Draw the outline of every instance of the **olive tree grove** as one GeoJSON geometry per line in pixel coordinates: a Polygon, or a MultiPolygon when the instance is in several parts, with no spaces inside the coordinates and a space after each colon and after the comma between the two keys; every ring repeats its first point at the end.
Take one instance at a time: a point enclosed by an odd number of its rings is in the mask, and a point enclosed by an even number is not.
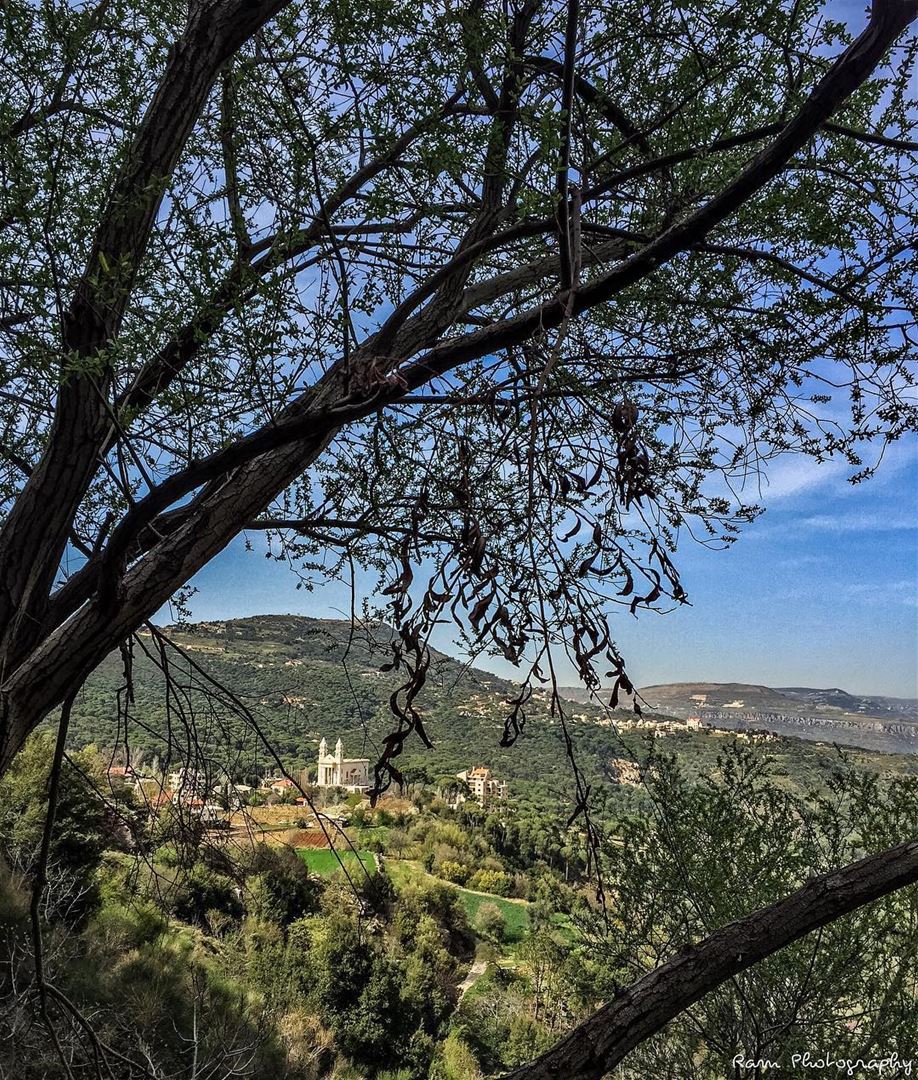
{"type": "MultiPolygon", "coordinates": [[[[616,612],[684,603],[675,550],[680,542],[728,543],[757,512],[756,481],[779,454],[845,459],[855,480],[868,477],[888,444],[917,428],[913,375],[918,144],[911,141],[915,0],[875,0],[855,38],[814,0],[649,2],[322,0],[12,0],[3,7],[0,198],[0,772],[39,723],[71,700],[89,674],[240,533],[262,532],[299,572],[318,578],[357,565],[376,573],[395,635],[392,662],[406,676],[376,773],[377,788],[398,777],[397,756],[406,738],[427,738],[415,702],[423,692],[428,636],[437,620],[452,619],[472,650],[494,650],[523,668],[526,683],[506,716],[505,742],[519,733],[533,686],[554,680],[554,655],[565,650],[589,688],[617,696],[632,689],[613,637],[616,612]]],[[[918,878],[918,844],[903,846],[814,882],[780,906],[729,927],[642,981],[520,1076],[601,1077],[628,1049],[720,980],[841,913],[918,878]]]]}

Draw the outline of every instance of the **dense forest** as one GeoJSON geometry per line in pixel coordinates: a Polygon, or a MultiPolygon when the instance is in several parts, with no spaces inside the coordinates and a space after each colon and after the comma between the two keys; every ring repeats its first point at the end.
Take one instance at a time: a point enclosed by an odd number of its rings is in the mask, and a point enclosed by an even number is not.
{"type": "MultiPolygon", "coordinates": [[[[643,808],[611,804],[601,816],[597,874],[588,874],[586,836],[552,812],[519,779],[506,803],[449,805],[447,778],[412,785],[412,798],[383,798],[373,810],[360,795],[347,796],[350,823],[331,850],[296,847],[307,811],[278,800],[266,828],[252,807],[249,833],[187,826],[176,807],[150,816],[130,788],[105,777],[109,759],[94,749],[72,752],[66,764],[44,908],[49,979],[108,1055],[156,1076],[274,1076],[288,1080],[475,1080],[523,1065],[633,978],[715,925],[782,896],[816,870],[882,847],[918,812],[918,780],[840,766],[825,775],[823,795],[792,794],[767,749],[726,738],[710,762],[687,775],[673,756],[660,756],[648,773],[643,808]]],[[[630,1080],[661,1076],[706,1080],[755,1075],[734,1061],[777,1060],[793,1076],[792,1059],[809,1049],[814,1026],[840,1059],[871,1058],[874,1044],[906,1052],[918,1035],[918,891],[914,887],[838,922],[814,941],[799,943],[709,996],[631,1056],[620,1074],[630,1080]]],[[[0,886],[0,927],[13,981],[28,977],[28,876],[41,843],[44,786],[53,752],[50,739],[37,735],[0,786],[0,840],[8,859],[0,886]]],[[[63,1074],[45,1032],[22,1007],[5,1012],[0,1063],[8,1075],[30,1080],[63,1074]]]]}

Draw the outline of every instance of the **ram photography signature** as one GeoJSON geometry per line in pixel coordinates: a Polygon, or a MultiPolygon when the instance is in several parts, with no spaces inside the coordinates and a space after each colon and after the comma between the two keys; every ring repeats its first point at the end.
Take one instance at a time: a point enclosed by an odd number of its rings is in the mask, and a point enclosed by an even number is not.
{"type": "Polygon", "coordinates": [[[839,1057],[827,1052],[792,1053],[787,1059],[752,1058],[738,1053],[732,1060],[732,1065],[743,1072],[754,1070],[761,1072],[790,1070],[810,1070],[851,1077],[872,1076],[912,1076],[914,1064],[913,1059],[900,1057],[898,1052],[876,1057],[839,1057]]]}

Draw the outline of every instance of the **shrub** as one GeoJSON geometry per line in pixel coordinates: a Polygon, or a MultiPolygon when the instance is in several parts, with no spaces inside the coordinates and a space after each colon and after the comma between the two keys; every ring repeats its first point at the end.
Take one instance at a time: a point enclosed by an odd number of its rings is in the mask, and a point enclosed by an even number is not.
{"type": "Polygon", "coordinates": [[[531,894],[531,883],[528,875],[521,873],[514,873],[510,889],[507,895],[528,900],[531,894]]]}
{"type": "Polygon", "coordinates": [[[154,940],[165,932],[168,925],[162,914],[150,900],[134,899],[129,902],[111,901],[103,904],[93,920],[91,929],[97,939],[105,940],[110,951],[123,953],[154,940]]]}
{"type": "Polygon", "coordinates": [[[310,1014],[306,1009],[294,1009],[282,1015],[277,1025],[283,1042],[287,1062],[298,1070],[297,1075],[306,1080],[317,1080],[328,1075],[334,1059],[334,1036],[322,1023],[320,1019],[310,1014]]]}
{"type": "Polygon", "coordinates": [[[253,854],[249,870],[247,905],[251,914],[284,926],[308,913],[317,911],[320,887],[318,882],[310,878],[305,862],[290,848],[272,848],[260,843],[253,854]]]}
{"type": "Polygon", "coordinates": [[[424,917],[430,915],[456,945],[466,935],[468,928],[467,918],[458,891],[453,887],[442,882],[423,881],[408,886],[400,893],[396,918],[396,927],[402,940],[407,943],[413,941],[424,917]]]}
{"type": "Polygon", "coordinates": [[[187,872],[178,884],[173,904],[173,911],[176,917],[184,921],[206,926],[207,914],[212,910],[219,911],[235,919],[242,915],[242,905],[233,883],[230,879],[199,864],[187,872]]]}
{"type": "Polygon", "coordinates": [[[504,915],[496,904],[484,903],[479,908],[475,918],[475,928],[481,936],[498,942],[502,940],[505,930],[505,922],[504,915]]]}
{"type": "Polygon", "coordinates": [[[403,831],[394,829],[390,831],[387,842],[387,849],[394,857],[403,857],[405,853],[411,845],[408,835],[403,831]]]}
{"type": "Polygon", "coordinates": [[[438,869],[439,875],[446,880],[461,885],[466,883],[470,876],[470,869],[466,866],[458,862],[451,860],[446,860],[440,864],[438,869]]]}
{"type": "Polygon", "coordinates": [[[504,1058],[507,1065],[513,1067],[525,1064],[548,1049],[554,1040],[552,1035],[538,1020],[520,1013],[511,1020],[509,1035],[504,1051],[504,1058]]]}
{"type": "Polygon", "coordinates": [[[511,883],[509,875],[502,871],[483,869],[476,872],[468,879],[468,888],[478,891],[492,893],[503,896],[509,894],[511,883]]]}
{"type": "Polygon", "coordinates": [[[455,1032],[451,1032],[441,1045],[437,1056],[432,1064],[430,1075],[431,1080],[481,1080],[482,1074],[473,1052],[466,1042],[455,1032]]]}

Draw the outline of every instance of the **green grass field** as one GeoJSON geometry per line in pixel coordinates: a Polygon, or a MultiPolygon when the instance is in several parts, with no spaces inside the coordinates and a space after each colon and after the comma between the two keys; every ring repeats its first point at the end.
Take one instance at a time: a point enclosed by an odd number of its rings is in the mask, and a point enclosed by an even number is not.
{"type": "MultiPolygon", "coordinates": [[[[513,901],[496,895],[472,891],[455,885],[450,885],[458,892],[470,924],[474,925],[475,918],[481,905],[485,903],[494,904],[501,912],[505,921],[505,941],[510,944],[524,939],[529,928],[528,904],[523,901],[513,901]]],[[[386,862],[386,871],[397,885],[424,880],[438,881],[442,884],[449,884],[423,870],[417,863],[406,860],[396,860],[389,858],[386,862]]]]}
{"type": "Polygon", "coordinates": [[[504,940],[509,943],[521,941],[529,930],[529,914],[526,902],[514,902],[495,895],[475,892],[459,887],[458,890],[470,924],[474,925],[479,908],[486,903],[494,904],[502,913],[505,923],[504,940]]]}
{"type": "Polygon", "coordinates": [[[310,872],[320,876],[329,876],[340,869],[339,855],[350,873],[357,868],[357,855],[368,873],[375,873],[375,863],[372,853],[360,851],[356,854],[348,850],[336,853],[327,849],[298,849],[298,854],[304,859],[310,872]]]}

